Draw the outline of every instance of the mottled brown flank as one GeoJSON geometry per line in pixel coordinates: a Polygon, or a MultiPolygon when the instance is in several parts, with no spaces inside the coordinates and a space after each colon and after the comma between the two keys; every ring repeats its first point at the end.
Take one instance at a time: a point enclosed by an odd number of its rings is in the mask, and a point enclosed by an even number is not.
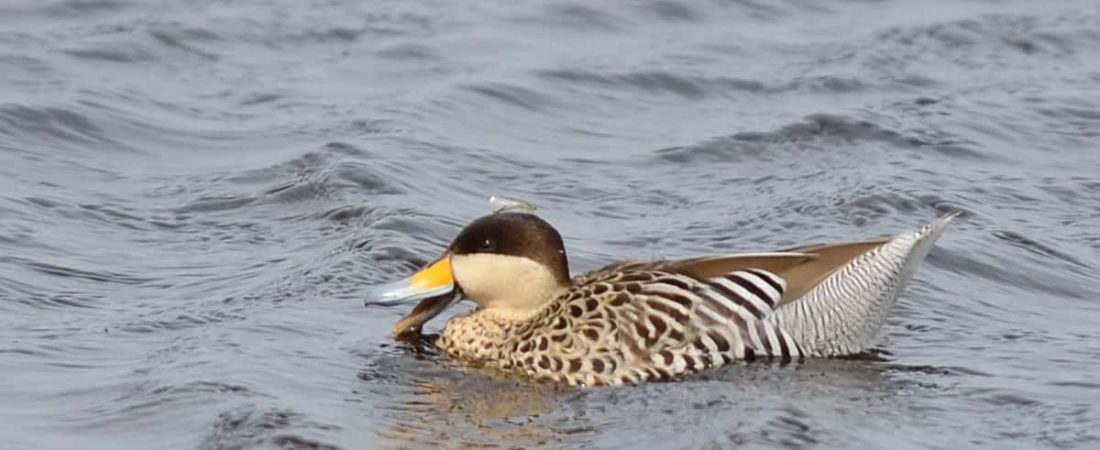
{"type": "MultiPolygon", "coordinates": [[[[669,285],[674,286],[682,290],[688,291],[692,290],[692,286],[688,283],[673,277],[665,277],[660,280],[661,282],[669,285]]],[[[778,290],[781,291],[781,289],[778,290]]]]}
{"type": "Polygon", "coordinates": [[[649,320],[655,329],[655,332],[657,336],[663,335],[668,328],[668,325],[660,317],[654,316],[650,316],[649,320]]]}
{"type": "Polygon", "coordinates": [[[663,293],[659,295],[663,298],[673,302],[677,304],[685,309],[690,310],[693,304],[693,300],[687,297],[677,294],[663,293]]]}
{"type": "Polygon", "coordinates": [[[599,337],[599,333],[597,330],[590,328],[586,328],[582,330],[583,336],[589,340],[593,342],[597,341],[599,337]]]}
{"type": "Polygon", "coordinates": [[[671,341],[678,342],[684,340],[684,334],[677,329],[671,329],[668,336],[671,341]]]}
{"type": "Polygon", "coordinates": [[[741,313],[707,297],[704,292],[716,292],[709,283],[681,274],[658,270],[651,266],[632,264],[623,272],[612,274],[592,273],[577,278],[576,285],[554,299],[534,318],[518,324],[478,313],[452,318],[437,345],[448,355],[459,359],[474,360],[532,377],[579,385],[636,383],[651,380],[669,380],[737,358],[734,349],[748,358],[772,353],[764,348],[756,349],[744,336],[748,326],[763,327],[760,322],[747,323],[741,313]]]}
{"type": "Polygon", "coordinates": [[[655,311],[662,313],[666,315],[675,322],[680,323],[686,322],[689,318],[687,312],[681,310],[675,307],[670,306],[666,302],[658,300],[650,300],[646,302],[647,307],[655,311]]]}
{"type": "Polygon", "coordinates": [[[585,307],[586,311],[591,312],[595,311],[596,310],[599,303],[598,303],[597,299],[591,297],[585,300],[585,307]]]}
{"type": "Polygon", "coordinates": [[[563,317],[559,317],[555,319],[554,329],[557,330],[564,330],[568,325],[568,320],[563,317]]]}
{"type": "Polygon", "coordinates": [[[673,365],[674,357],[671,351],[666,349],[661,351],[657,354],[662,358],[662,362],[666,365],[673,365]]]}

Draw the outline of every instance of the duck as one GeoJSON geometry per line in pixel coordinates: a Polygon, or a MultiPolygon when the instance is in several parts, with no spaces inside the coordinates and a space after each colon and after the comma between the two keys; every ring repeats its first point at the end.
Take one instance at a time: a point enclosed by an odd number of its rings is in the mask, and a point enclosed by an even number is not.
{"type": "Polygon", "coordinates": [[[422,334],[422,326],[464,298],[476,304],[476,309],[447,319],[433,346],[440,354],[466,365],[486,368],[537,381],[588,387],[668,381],[742,361],[775,360],[787,363],[813,358],[843,357],[867,352],[913,273],[957,214],[949,214],[913,231],[862,241],[807,245],[770,252],[726,254],[655,261],[623,260],[571,277],[562,235],[547,221],[530,211],[498,211],[473,220],[459,232],[442,255],[409,277],[370,287],[365,304],[371,307],[418,303],[393,326],[394,339],[403,340],[422,334]]]}

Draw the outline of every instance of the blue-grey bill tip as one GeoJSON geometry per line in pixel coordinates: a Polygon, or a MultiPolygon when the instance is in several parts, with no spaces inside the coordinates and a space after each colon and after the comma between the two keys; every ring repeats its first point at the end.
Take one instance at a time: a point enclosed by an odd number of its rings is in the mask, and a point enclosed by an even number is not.
{"type": "Polygon", "coordinates": [[[450,286],[445,286],[432,289],[419,289],[409,284],[407,280],[402,279],[395,281],[372,286],[367,288],[366,297],[364,301],[364,306],[393,306],[411,303],[427,298],[446,294],[454,289],[450,286]]]}

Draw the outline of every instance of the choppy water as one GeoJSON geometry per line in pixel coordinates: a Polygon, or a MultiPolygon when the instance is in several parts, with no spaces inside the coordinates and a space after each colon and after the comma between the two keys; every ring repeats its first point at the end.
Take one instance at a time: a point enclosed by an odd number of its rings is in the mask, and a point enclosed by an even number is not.
{"type": "Polygon", "coordinates": [[[624,448],[720,448],[732,446],[911,448],[1100,447],[1100,280],[1100,4],[1094,1],[781,1],[495,2],[7,0],[0,5],[0,447],[7,449],[102,448],[624,448]],[[532,200],[565,235],[575,271],[623,257],[682,256],[868,237],[913,228],[950,209],[966,211],[922,267],[884,331],[880,358],[734,367],[679,383],[584,391],[493,380],[391,344],[387,331],[403,308],[363,308],[361,287],[407,273],[435,256],[465,222],[488,211],[487,197],[496,193],[532,200]]]}

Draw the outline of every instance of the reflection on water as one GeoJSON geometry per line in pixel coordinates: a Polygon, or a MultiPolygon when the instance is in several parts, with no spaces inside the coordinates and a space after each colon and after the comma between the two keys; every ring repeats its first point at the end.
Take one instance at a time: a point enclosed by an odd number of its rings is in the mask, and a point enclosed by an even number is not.
{"type": "MultiPolygon", "coordinates": [[[[608,446],[696,446],[756,444],[799,446],[809,444],[852,445],[851,438],[830,429],[856,423],[878,427],[892,421],[905,421],[937,411],[938,407],[921,399],[931,393],[946,391],[963,372],[958,369],[899,365],[874,354],[839,360],[811,361],[804,364],[743,363],[676,382],[635,386],[588,389],[515,381],[493,372],[460,366],[430,354],[395,352],[373,361],[359,373],[364,397],[387,399],[377,405],[379,418],[372,427],[388,448],[430,447],[442,442],[454,448],[586,448],[608,446]]],[[[890,436],[887,426],[866,437],[864,443],[919,444],[890,436]]]]}
{"type": "Polygon", "coordinates": [[[478,448],[502,445],[527,447],[540,446],[557,447],[565,431],[560,428],[562,424],[536,419],[555,411],[563,392],[555,387],[500,382],[490,383],[475,379],[473,383],[444,379],[419,381],[404,388],[409,391],[396,396],[392,403],[387,402],[380,406],[387,411],[387,429],[377,431],[378,435],[399,446],[405,443],[429,446],[444,441],[463,448],[478,448]]]}
{"type": "Polygon", "coordinates": [[[366,384],[365,390],[370,394],[360,401],[368,402],[377,395],[387,399],[376,407],[382,412],[376,434],[398,448],[409,445],[431,446],[435,443],[446,442],[465,448],[478,448],[506,443],[527,447],[558,442],[559,429],[536,419],[554,412],[561,399],[576,392],[549,384],[518,381],[492,370],[466,367],[439,358],[428,341],[404,343],[400,348],[381,357],[371,357],[370,363],[359,371],[358,378],[366,384]]]}

